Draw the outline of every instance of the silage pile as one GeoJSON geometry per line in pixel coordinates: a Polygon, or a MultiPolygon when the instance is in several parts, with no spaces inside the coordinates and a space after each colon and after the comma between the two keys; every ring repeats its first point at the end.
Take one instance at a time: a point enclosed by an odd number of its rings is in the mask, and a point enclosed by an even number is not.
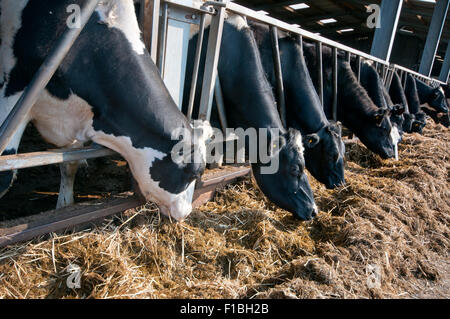
{"type": "Polygon", "coordinates": [[[423,136],[413,134],[406,137],[400,148],[401,161],[384,161],[357,144],[347,145],[347,186],[330,192],[316,182],[312,183],[321,212],[315,221],[306,223],[295,220],[290,214],[271,205],[254,186],[250,177],[219,192],[215,200],[197,209],[185,223],[178,224],[161,217],[155,207],[150,206],[137,210],[130,210],[95,229],[16,246],[0,251],[0,297],[11,298],[146,298],[370,298],[449,297],[449,263],[450,162],[448,152],[450,148],[450,132],[443,127],[429,124],[423,136]],[[67,268],[72,263],[81,268],[81,289],[69,289],[65,283],[69,275],[67,268]],[[369,267],[378,267],[381,273],[381,286],[368,286],[369,267]]]}

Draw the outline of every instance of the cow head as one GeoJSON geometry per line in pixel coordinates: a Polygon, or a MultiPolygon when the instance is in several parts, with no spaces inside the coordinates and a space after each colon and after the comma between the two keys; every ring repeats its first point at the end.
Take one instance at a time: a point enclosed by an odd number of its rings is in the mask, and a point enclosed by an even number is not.
{"type": "Polygon", "coordinates": [[[444,93],[443,89],[440,87],[436,87],[438,88],[433,89],[429,95],[428,100],[428,104],[432,107],[439,112],[446,113],[448,112],[448,109],[447,100],[444,93]]]}
{"type": "Polygon", "coordinates": [[[345,146],[342,140],[342,128],[340,123],[331,122],[316,133],[307,135],[303,137],[303,142],[305,150],[306,167],[317,180],[327,186],[327,188],[332,189],[345,184],[344,171],[344,162],[345,146]]]}
{"type": "Polygon", "coordinates": [[[412,123],[412,132],[414,132],[422,134],[423,130],[427,123],[426,120],[426,115],[424,112],[420,111],[420,112],[414,114],[414,119],[412,123]]]}
{"type": "Polygon", "coordinates": [[[310,220],[316,216],[318,211],[314,198],[305,170],[305,162],[303,154],[302,136],[297,130],[291,129],[288,132],[280,136],[278,151],[273,152],[271,161],[268,165],[253,164],[253,173],[259,187],[266,196],[279,207],[291,212],[301,220],[310,220]],[[278,169],[275,173],[269,174],[264,174],[262,169],[273,164],[272,161],[279,161],[278,169]]]}
{"type": "Polygon", "coordinates": [[[390,119],[391,111],[387,108],[379,108],[365,115],[367,120],[364,123],[364,134],[359,134],[358,137],[364,145],[365,145],[371,150],[385,159],[392,158],[395,156],[395,145],[397,138],[393,137],[393,133],[398,129],[392,126],[390,119]]]}
{"type": "Polygon", "coordinates": [[[407,133],[411,133],[412,132],[412,128],[413,122],[415,118],[413,114],[409,113],[404,113],[403,116],[404,120],[403,121],[403,128],[402,126],[403,131],[407,133]]]}

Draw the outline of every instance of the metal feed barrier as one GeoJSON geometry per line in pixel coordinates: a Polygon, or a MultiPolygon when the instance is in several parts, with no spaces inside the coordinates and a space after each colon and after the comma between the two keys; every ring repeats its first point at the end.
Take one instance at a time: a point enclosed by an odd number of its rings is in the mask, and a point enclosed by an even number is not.
{"type": "MultiPolygon", "coordinates": [[[[199,25],[199,35],[195,57],[187,116],[191,120],[193,112],[196,88],[199,73],[201,49],[203,44],[206,20],[209,15],[211,20],[199,108],[199,119],[210,120],[213,101],[215,97],[222,129],[227,128],[227,123],[220,84],[217,73],[223,27],[227,11],[269,25],[271,32],[275,71],[277,82],[276,91],[278,96],[280,117],[286,124],[286,115],[278,39],[278,29],[297,35],[300,42],[305,38],[315,42],[319,60],[317,72],[319,83],[318,94],[323,103],[323,71],[322,50],[324,45],[332,48],[333,56],[333,118],[337,118],[338,70],[338,52],[345,51],[348,62],[354,55],[357,59],[357,76],[360,80],[360,67],[363,59],[373,61],[385,84],[389,88],[394,71],[399,71],[403,79],[408,73],[429,83],[436,84],[446,84],[439,81],[341,44],[232,2],[220,1],[207,1],[197,8],[175,0],[141,0],[140,24],[144,32],[144,39],[154,61],[159,68],[162,76],[166,73],[166,58],[170,20],[199,25]]],[[[10,228],[0,228],[0,246],[6,245],[25,240],[52,232],[59,231],[88,223],[142,204],[136,197],[127,194],[123,197],[106,203],[80,204],[57,211],[60,218],[52,219],[53,212],[45,213],[34,223],[20,225],[10,228]]],[[[4,151],[19,126],[26,118],[41,92],[46,86],[92,15],[101,0],[87,0],[81,12],[81,29],[67,29],[44,62],[11,112],[0,127],[0,152],[4,151]]],[[[113,155],[117,153],[103,147],[95,145],[79,149],[63,150],[52,150],[34,153],[0,156],[0,171],[5,171],[67,162],[113,155]]],[[[194,206],[211,199],[217,185],[223,185],[249,173],[250,169],[246,167],[231,170],[224,174],[201,181],[195,195],[196,200],[194,206]]]]}

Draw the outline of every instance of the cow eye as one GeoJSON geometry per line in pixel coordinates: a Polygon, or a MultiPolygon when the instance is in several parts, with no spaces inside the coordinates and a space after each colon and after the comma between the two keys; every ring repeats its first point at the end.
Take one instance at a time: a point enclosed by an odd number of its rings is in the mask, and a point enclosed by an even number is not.
{"type": "Polygon", "coordinates": [[[296,165],[292,166],[291,165],[290,173],[292,176],[297,177],[301,175],[302,174],[302,170],[300,166],[296,165]]]}

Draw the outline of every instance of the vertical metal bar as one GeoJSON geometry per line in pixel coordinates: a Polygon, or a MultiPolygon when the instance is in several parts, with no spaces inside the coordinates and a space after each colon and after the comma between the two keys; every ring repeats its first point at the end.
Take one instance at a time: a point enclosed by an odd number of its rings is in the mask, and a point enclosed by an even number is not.
{"type": "Polygon", "coordinates": [[[11,140],[17,129],[20,125],[27,118],[32,107],[36,102],[42,90],[45,88],[78,37],[86,25],[100,1],[101,0],[87,0],[82,8],[80,20],[81,28],[67,28],[52,48],[49,54],[31,81],[18,101],[0,127],[0,154],[3,152],[11,140]]]}
{"type": "MultiPolygon", "coordinates": [[[[144,32],[151,32],[149,36],[147,41],[150,42],[146,45],[148,45],[150,54],[153,61],[156,65],[158,53],[158,46],[159,24],[160,4],[160,0],[153,0],[152,2],[152,6],[151,10],[152,10],[151,16],[152,16],[151,22],[151,29],[150,31],[148,30],[144,32]]],[[[146,28],[150,27],[150,24],[148,27],[145,22],[144,24],[145,28],[146,28]]]]}
{"type": "Polygon", "coordinates": [[[357,56],[357,77],[359,84],[361,81],[361,66],[362,60],[361,56],[357,56]]]}
{"type": "Polygon", "coordinates": [[[191,82],[191,87],[190,91],[188,107],[187,116],[190,121],[192,119],[193,107],[195,99],[199,69],[202,49],[204,36],[206,15],[203,13],[200,18],[200,23],[198,35],[196,51],[194,61],[193,72],[191,82]]]}
{"type": "Polygon", "coordinates": [[[303,51],[303,37],[302,35],[298,35],[297,38],[299,46],[302,48],[303,51]]]}
{"type": "Polygon", "coordinates": [[[164,74],[164,68],[165,58],[166,46],[168,23],[168,3],[164,3],[163,5],[161,19],[161,30],[159,34],[159,38],[158,45],[159,49],[157,61],[157,65],[160,71],[161,76],[165,75],[164,74]]]}
{"type": "Polygon", "coordinates": [[[280,117],[284,126],[287,127],[286,118],[286,110],[284,90],[281,62],[278,39],[278,30],[275,26],[270,26],[270,30],[272,47],[272,54],[274,63],[275,73],[277,85],[278,105],[279,109],[280,117]]]}
{"type": "Polygon", "coordinates": [[[395,38],[398,23],[403,3],[403,0],[383,0],[381,4],[380,14],[378,18],[380,22],[380,28],[376,29],[371,49],[371,55],[387,61],[389,61],[391,54],[393,45],[395,38]]]}
{"type": "Polygon", "coordinates": [[[226,115],[225,106],[223,95],[220,82],[220,78],[217,74],[215,88],[215,97],[219,118],[219,120],[224,134],[225,134],[228,127],[227,119],[226,115]]]}
{"type": "Polygon", "coordinates": [[[389,70],[387,66],[385,65],[384,64],[382,70],[383,80],[383,84],[386,86],[388,76],[389,72],[389,70]]]}
{"type": "Polygon", "coordinates": [[[143,37],[144,42],[147,48],[150,53],[152,59],[155,64],[157,63],[158,34],[159,22],[160,4],[160,0],[141,0],[140,21],[143,37]]]}
{"type": "Polygon", "coordinates": [[[321,42],[317,42],[316,45],[316,54],[318,63],[317,64],[317,69],[318,89],[318,93],[322,106],[324,103],[324,87],[323,66],[323,46],[321,42]]]}
{"type": "Polygon", "coordinates": [[[433,14],[426,41],[419,69],[419,73],[423,74],[427,77],[430,77],[432,70],[436,54],[446,20],[448,9],[450,4],[450,0],[437,0],[433,14]]]}
{"type": "Polygon", "coordinates": [[[350,52],[346,52],[345,58],[346,56],[346,60],[349,64],[351,61],[351,56],[350,52]]]}
{"type": "Polygon", "coordinates": [[[203,120],[209,120],[210,118],[215,85],[218,71],[217,72],[223,28],[226,12],[225,7],[221,6],[216,8],[217,12],[212,18],[209,33],[208,44],[203,81],[201,96],[199,115],[199,118],[203,120]]]}
{"type": "Polygon", "coordinates": [[[391,87],[394,75],[395,70],[390,68],[388,70],[388,75],[387,77],[386,88],[389,93],[390,86],[391,87]]]}
{"type": "Polygon", "coordinates": [[[407,81],[408,75],[408,74],[409,73],[405,72],[404,73],[403,87],[405,90],[407,81]]]}
{"type": "Polygon", "coordinates": [[[445,57],[444,60],[440,73],[439,80],[443,82],[447,83],[450,73],[450,39],[449,39],[445,57]]]}
{"type": "Polygon", "coordinates": [[[333,95],[332,116],[334,121],[337,121],[337,117],[338,91],[338,53],[337,48],[333,48],[333,95]]]}

